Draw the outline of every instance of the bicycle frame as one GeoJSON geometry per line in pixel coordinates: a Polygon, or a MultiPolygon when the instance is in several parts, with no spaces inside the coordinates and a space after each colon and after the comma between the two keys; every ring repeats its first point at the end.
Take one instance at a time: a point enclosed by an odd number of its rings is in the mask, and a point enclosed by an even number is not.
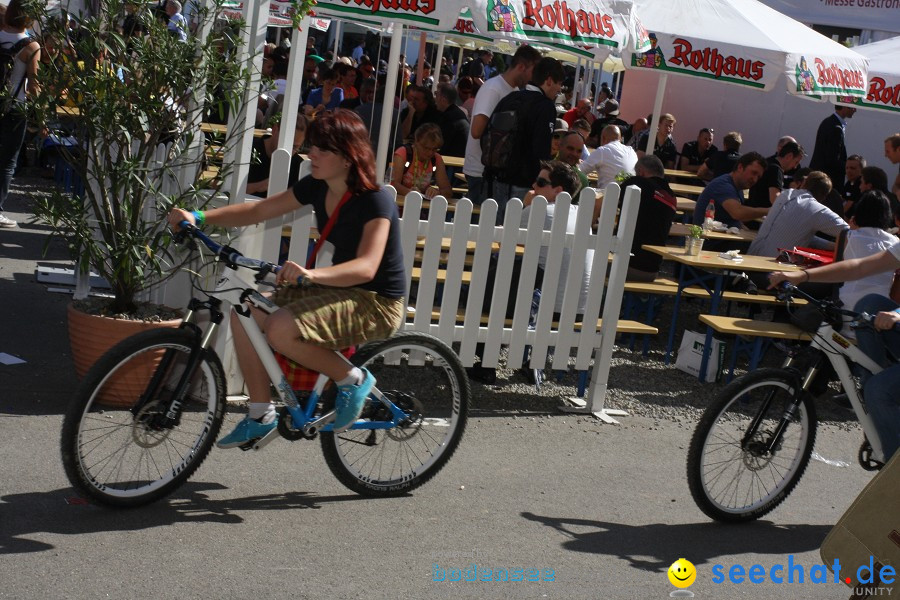
{"type": "Polygon", "coordinates": [[[880,462],[885,463],[881,441],[871,417],[865,408],[854,381],[848,361],[858,364],[874,375],[882,371],[882,367],[859,349],[856,344],[837,331],[829,323],[823,323],[813,337],[811,344],[812,347],[824,352],[838,376],[856,415],[873,450],[873,457],[880,462]]]}
{"type": "MultiPolygon", "coordinates": [[[[199,351],[210,351],[209,346],[215,332],[222,320],[224,314],[218,309],[224,302],[227,306],[225,312],[239,317],[231,322],[238,323],[246,333],[254,350],[260,359],[280,399],[285,405],[291,417],[292,427],[302,432],[303,436],[310,438],[319,432],[331,432],[335,414],[333,410],[316,418],[315,411],[330,379],[325,374],[320,374],[304,406],[298,399],[286,378],[252,313],[251,307],[255,307],[271,315],[280,308],[239,276],[233,268],[226,266],[218,278],[213,292],[209,294],[211,301],[192,300],[182,326],[194,326],[200,334],[199,351]],[[209,310],[212,318],[205,331],[200,330],[195,321],[196,310],[201,308],[209,310]]],[[[389,410],[392,416],[391,421],[368,421],[358,420],[349,429],[392,429],[410,416],[374,387],[371,393],[389,410]]],[[[233,258],[233,264],[259,270],[260,266],[267,263],[238,256],[233,258]]],[[[278,436],[280,432],[277,428],[253,444],[253,449],[260,449],[278,436]]],[[[195,236],[208,245],[220,246],[198,231],[195,236]]],[[[353,366],[342,354],[335,353],[351,367],[353,366]]],[[[177,406],[172,406],[169,412],[177,411],[177,406]]]]}

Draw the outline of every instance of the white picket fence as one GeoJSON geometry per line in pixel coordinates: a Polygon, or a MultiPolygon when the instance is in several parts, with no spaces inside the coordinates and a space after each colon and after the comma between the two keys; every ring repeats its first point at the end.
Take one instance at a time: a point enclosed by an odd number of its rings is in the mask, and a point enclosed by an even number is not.
{"type": "MultiPolygon", "coordinates": [[[[552,350],[554,369],[568,369],[572,354],[576,371],[593,367],[588,402],[579,412],[602,413],[640,194],[637,188],[627,190],[614,234],[620,190],[616,183],[607,187],[596,233],[590,228],[596,195],[588,189],[579,197],[576,233],[566,233],[566,219],[555,219],[550,230],[543,229],[547,203],[541,196],[533,202],[527,227],[520,228],[523,205],[518,199],[509,201],[503,226],[495,226],[497,205],[492,199],[482,203],[477,220],[473,219],[473,204],[467,199],[458,200],[448,222],[448,203],[442,196],[432,199],[425,219],[420,218],[423,198],[417,192],[406,195],[400,224],[408,290],[416,273],[417,293],[404,329],[429,333],[458,348],[458,353],[465,367],[475,363],[477,343],[484,344],[481,365],[496,367],[505,348],[507,367],[521,367],[527,346],[531,347],[529,367],[543,368],[552,350]],[[540,249],[547,248],[547,263],[541,288],[543,297],[533,329],[528,324],[540,249]],[[576,316],[586,253],[594,250],[587,304],[583,315],[576,316]],[[512,321],[507,323],[506,313],[517,249],[522,261],[512,321]],[[493,291],[486,288],[493,243],[499,243],[493,291]],[[554,303],[559,285],[565,289],[559,323],[553,323],[554,303]],[[563,248],[569,248],[571,255],[566,281],[559,280],[563,248]],[[483,322],[482,306],[486,294],[492,294],[487,322],[483,322]],[[474,241],[474,254],[466,248],[474,241]],[[470,280],[464,284],[464,271],[470,280]]],[[[305,265],[315,221],[309,206],[294,212],[285,223],[272,222],[244,229],[237,244],[246,255],[276,257],[284,224],[291,227],[289,259],[305,265]]],[[[556,215],[568,215],[571,199],[566,193],[556,199],[556,215]]],[[[317,260],[319,265],[331,263],[330,244],[326,243],[317,260]]]]}

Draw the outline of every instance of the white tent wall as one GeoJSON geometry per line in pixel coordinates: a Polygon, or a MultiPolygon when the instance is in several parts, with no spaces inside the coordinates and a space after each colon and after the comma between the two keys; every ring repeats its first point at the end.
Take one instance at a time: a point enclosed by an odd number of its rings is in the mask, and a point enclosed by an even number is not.
{"type": "MultiPolygon", "coordinates": [[[[813,149],[818,125],[835,109],[831,103],[812,101],[785,93],[786,83],[779,80],[771,92],[763,92],[696,78],[669,76],[661,111],[673,114],[678,119],[673,136],[679,151],[684,143],[696,139],[697,132],[704,127],[715,128],[715,144],[722,149],[722,138],[729,131],[739,131],[743,139],[742,152],[754,150],[768,156],[774,153],[777,140],[783,135],[792,135],[804,146],[808,155],[802,164],[807,166],[813,149]]],[[[859,110],[847,124],[846,143],[849,154],[861,154],[869,164],[884,169],[892,182],[898,169],[884,157],[883,140],[891,134],[900,131],[900,117],[867,110],[859,110]]],[[[659,77],[658,73],[629,70],[625,76],[621,100],[621,117],[629,123],[652,112],[659,77]]]]}

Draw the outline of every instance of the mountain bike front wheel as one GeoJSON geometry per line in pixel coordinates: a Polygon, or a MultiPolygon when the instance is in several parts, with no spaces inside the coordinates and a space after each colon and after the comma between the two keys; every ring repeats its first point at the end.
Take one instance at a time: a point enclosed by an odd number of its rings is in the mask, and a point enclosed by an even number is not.
{"type": "Polygon", "coordinates": [[[791,372],[779,369],[760,369],[739,378],[726,387],[705,411],[692,437],[687,460],[687,478],[692,495],[699,508],[713,519],[724,522],[739,522],[753,520],[765,515],[781,503],[795,487],[807,467],[814,446],[816,416],[813,402],[799,387],[796,377],[791,372]]]}
{"type": "Polygon", "coordinates": [[[142,332],[125,340],[108,351],[90,370],[79,387],[64,419],[61,438],[62,458],[66,473],[72,484],[91,499],[105,505],[131,507],[146,504],[169,494],[188,479],[205,459],[220,429],[225,410],[225,386],[224,371],[217,356],[209,351],[202,358],[190,378],[181,406],[174,419],[166,415],[176,388],[188,365],[196,342],[196,335],[182,328],[142,332]]]}
{"type": "MultiPolygon", "coordinates": [[[[433,477],[449,460],[458,446],[466,424],[471,392],[462,364],[451,348],[433,336],[416,332],[399,332],[389,339],[364,346],[351,360],[355,364],[368,369],[376,379],[376,388],[368,400],[361,418],[374,423],[391,421],[393,415],[379,399],[383,396],[408,414],[408,418],[395,427],[384,429],[351,429],[340,433],[324,432],[320,434],[325,460],[334,475],[351,490],[367,496],[397,496],[417,488],[433,477]]],[[[325,406],[327,411],[333,406],[333,397],[325,406]]]]}

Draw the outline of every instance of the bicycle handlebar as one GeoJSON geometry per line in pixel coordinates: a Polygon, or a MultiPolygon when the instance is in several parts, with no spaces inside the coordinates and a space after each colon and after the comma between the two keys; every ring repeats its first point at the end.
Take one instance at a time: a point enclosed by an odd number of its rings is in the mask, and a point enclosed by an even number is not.
{"type": "MultiPolygon", "coordinates": [[[[865,312],[857,312],[838,307],[832,299],[819,299],[810,295],[791,283],[784,281],[776,288],[776,297],[781,301],[789,303],[795,294],[802,297],[826,315],[826,319],[845,315],[851,317],[853,321],[850,326],[857,329],[860,325],[865,326],[874,327],[875,316],[865,312]]],[[[894,329],[900,331],[900,324],[895,324],[894,329]]]]}
{"type": "MultiPolygon", "coordinates": [[[[205,245],[231,268],[241,267],[260,272],[263,276],[269,273],[276,273],[283,267],[279,265],[258,259],[246,257],[239,251],[229,246],[220,244],[211,239],[198,228],[186,220],[178,224],[180,229],[175,236],[175,242],[180,243],[186,236],[190,236],[200,241],[205,245]]],[[[297,284],[302,283],[303,276],[297,278],[297,284]]]]}

